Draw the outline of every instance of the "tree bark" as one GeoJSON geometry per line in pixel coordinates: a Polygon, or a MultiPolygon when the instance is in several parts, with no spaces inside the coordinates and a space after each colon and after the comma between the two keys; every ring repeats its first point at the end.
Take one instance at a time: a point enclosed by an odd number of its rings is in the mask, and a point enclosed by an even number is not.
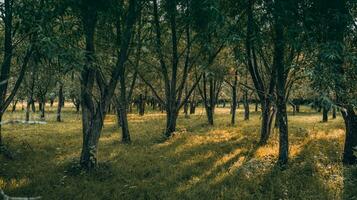
{"type": "Polygon", "coordinates": [[[258,112],[258,108],[259,104],[256,100],[255,105],[255,112],[258,112]]]}
{"type": "Polygon", "coordinates": [[[249,120],[250,116],[249,100],[248,99],[248,92],[245,88],[243,95],[243,99],[244,115],[244,119],[245,121],[249,120]]]}
{"type": "Polygon", "coordinates": [[[189,102],[190,102],[190,112],[191,116],[193,114],[195,114],[196,108],[196,98],[195,100],[196,95],[196,91],[194,91],[191,99],[189,102]]]}
{"type": "Polygon", "coordinates": [[[44,99],[41,99],[42,103],[41,104],[41,111],[40,109],[41,114],[40,118],[43,119],[45,119],[45,105],[46,103],[44,99]]]}
{"type": "Polygon", "coordinates": [[[337,115],[336,106],[333,106],[332,111],[332,118],[335,119],[337,118],[337,115]]]}
{"type": "Polygon", "coordinates": [[[342,110],[341,113],[343,117],[345,123],[346,133],[344,149],[343,156],[343,163],[347,165],[357,164],[357,157],[355,156],[357,151],[357,117],[355,112],[352,106],[349,106],[346,110],[342,110]]]}
{"type": "MultiPolygon", "coordinates": [[[[184,114],[185,118],[189,118],[189,111],[188,113],[189,105],[189,101],[185,101],[184,104],[184,114]]],[[[188,89],[186,85],[185,90],[185,94],[187,97],[188,93],[188,89]]]]}
{"type": "Polygon", "coordinates": [[[140,93],[139,98],[138,106],[139,114],[140,116],[144,116],[145,112],[145,101],[142,93],[141,95],[140,93]]]}
{"type": "Polygon", "coordinates": [[[272,123],[274,114],[271,107],[271,103],[269,99],[265,99],[262,103],[261,101],[262,109],[262,114],[261,125],[260,138],[260,142],[258,142],[262,145],[266,144],[270,136],[272,127],[272,123]]]}
{"type": "Polygon", "coordinates": [[[178,114],[176,113],[175,113],[174,109],[167,108],[166,111],[166,119],[167,117],[166,125],[166,129],[165,134],[168,138],[169,137],[176,131],[176,126],[178,114]]]}
{"type": "Polygon", "coordinates": [[[284,26],[282,20],[283,16],[282,15],[282,11],[284,7],[282,5],[282,0],[278,0],[275,2],[274,19],[275,17],[274,29],[275,33],[274,56],[274,66],[276,70],[277,82],[276,86],[277,96],[277,117],[279,128],[279,153],[278,162],[279,166],[284,167],[287,165],[288,161],[289,148],[288,137],[288,123],[286,103],[286,87],[285,89],[287,77],[284,62],[284,51],[285,47],[284,34],[284,26]]]}
{"type": "MultiPolygon", "coordinates": [[[[12,113],[16,111],[16,107],[18,102],[18,99],[16,99],[13,104],[11,112],[12,112],[12,113]]],[[[0,122],[1,122],[1,121],[0,120],[0,122]]]]}
{"type": "Polygon", "coordinates": [[[323,112],[323,117],[322,122],[328,122],[328,115],[329,109],[325,106],[323,106],[322,110],[323,110],[322,114],[323,112]]]}
{"type": "Polygon", "coordinates": [[[236,112],[238,104],[237,101],[238,100],[237,97],[238,80],[238,70],[236,70],[235,73],[234,82],[232,86],[232,100],[231,115],[232,113],[231,120],[231,124],[234,125],[235,125],[236,117],[236,112]]]}
{"type": "Polygon", "coordinates": [[[32,98],[29,98],[27,101],[26,110],[26,114],[25,119],[28,123],[30,116],[31,102],[33,101],[32,98]]]}
{"type": "Polygon", "coordinates": [[[61,122],[62,121],[61,114],[63,102],[63,85],[61,82],[59,86],[58,99],[57,114],[57,122],[61,122]]]}
{"type": "MultiPolygon", "coordinates": [[[[0,104],[2,108],[4,103],[5,105],[6,100],[6,96],[8,87],[8,82],[10,75],[11,62],[13,54],[12,33],[12,22],[13,18],[12,13],[12,0],[5,0],[4,3],[4,19],[3,17],[4,25],[4,49],[3,60],[1,68],[0,81],[1,82],[0,87],[0,104]]],[[[2,121],[2,117],[6,110],[6,108],[0,111],[0,124],[2,121]]],[[[1,130],[1,125],[0,128],[0,146],[3,145],[1,130]]]]}
{"type": "MultiPolygon", "coordinates": [[[[122,142],[125,143],[130,143],[131,141],[131,139],[129,129],[127,114],[128,105],[127,104],[126,86],[125,75],[125,70],[124,65],[120,70],[119,76],[120,88],[120,97],[119,101],[120,101],[118,105],[119,105],[120,116],[122,133],[122,142]]],[[[142,108],[142,112],[140,112],[141,117],[143,114],[144,116],[144,108],[142,108]]]]}
{"type": "Polygon", "coordinates": [[[296,112],[299,113],[300,113],[300,104],[296,104],[296,112]]]}

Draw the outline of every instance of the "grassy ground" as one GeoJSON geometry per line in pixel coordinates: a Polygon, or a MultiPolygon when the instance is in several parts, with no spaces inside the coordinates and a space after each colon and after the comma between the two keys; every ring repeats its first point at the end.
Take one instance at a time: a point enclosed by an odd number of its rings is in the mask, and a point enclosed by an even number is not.
{"type": "MultiPolygon", "coordinates": [[[[15,196],[34,196],[41,195],[45,199],[206,199],[348,199],[357,199],[357,167],[344,167],[340,164],[344,137],[343,123],[340,117],[327,123],[320,123],[321,115],[309,111],[289,117],[290,133],[290,159],[289,168],[282,172],[275,167],[278,147],[276,130],[267,146],[261,147],[256,146],[259,136],[259,113],[252,113],[251,121],[242,121],[242,110],[239,111],[239,118],[236,126],[229,125],[229,109],[218,109],[214,128],[208,126],[202,109],[188,119],[181,117],[178,123],[178,132],[171,138],[165,141],[162,135],[166,117],[160,113],[150,113],[142,118],[134,114],[129,116],[133,142],[129,145],[120,144],[120,133],[116,126],[115,117],[109,115],[105,121],[105,127],[100,141],[99,154],[100,166],[99,170],[90,174],[81,173],[76,166],[81,147],[81,127],[80,116],[67,107],[63,114],[64,123],[55,122],[54,109],[47,117],[48,125],[3,125],[4,140],[8,147],[17,154],[14,160],[10,161],[0,156],[0,186],[7,194],[15,196]]],[[[14,114],[7,114],[5,118],[10,119],[21,118],[25,115],[21,111],[14,114]]]]}

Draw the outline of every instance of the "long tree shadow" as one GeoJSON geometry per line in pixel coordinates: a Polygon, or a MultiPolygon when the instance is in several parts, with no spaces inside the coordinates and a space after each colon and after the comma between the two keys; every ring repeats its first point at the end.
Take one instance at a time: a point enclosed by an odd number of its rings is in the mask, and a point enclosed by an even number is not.
{"type": "Polygon", "coordinates": [[[258,159],[253,159],[240,165],[233,173],[231,173],[222,180],[210,184],[207,193],[209,190],[209,199],[221,198],[226,199],[341,199],[341,192],[343,185],[339,180],[341,180],[340,173],[341,167],[339,156],[336,152],[339,148],[335,141],[320,139],[315,141],[311,141],[306,144],[297,156],[290,160],[289,167],[285,171],[281,171],[275,164],[277,158],[273,158],[266,157],[258,159]]]}

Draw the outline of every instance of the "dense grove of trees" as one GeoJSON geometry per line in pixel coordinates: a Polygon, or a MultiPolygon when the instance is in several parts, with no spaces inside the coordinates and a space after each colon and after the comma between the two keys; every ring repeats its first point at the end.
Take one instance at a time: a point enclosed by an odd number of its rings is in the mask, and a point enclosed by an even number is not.
{"type": "MultiPolygon", "coordinates": [[[[265,145],[269,139],[274,122],[279,131],[279,152],[278,165],[287,167],[289,156],[289,128],[287,108],[291,106],[294,114],[300,111],[300,105],[309,105],[322,112],[322,121],[327,122],[330,110],[336,118],[338,110],[345,121],[346,136],[343,157],[343,164],[356,164],[357,160],[353,149],[357,147],[357,17],[357,7],[352,1],[344,0],[256,0],[49,0],[5,0],[1,4],[1,31],[2,61],[0,75],[0,121],[11,104],[13,112],[18,102],[26,103],[26,120],[29,121],[31,112],[36,111],[36,101],[42,120],[46,119],[45,104],[58,102],[57,115],[58,124],[62,121],[61,110],[65,103],[71,101],[82,117],[83,143],[80,161],[82,167],[89,170],[97,166],[97,153],[105,116],[109,113],[116,113],[124,144],[132,141],[127,114],[136,106],[140,115],[144,115],[146,107],[166,113],[166,125],[163,129],[165,137],[170,137],[176,130],[176,122],[182,110],[186,117],[194,113],[197,105],[203,105],[207,118],[207,123],[213,126],[216,106],[231,106],[231,124],[238,127],[236,110],[242,104],[244,111],[244,119],[249,121],[249,104],[255,103],[256,111],[261,110],[260,145],[265,145]]],[[[3,144],[0,128],[0,145],[3,144]]]]}

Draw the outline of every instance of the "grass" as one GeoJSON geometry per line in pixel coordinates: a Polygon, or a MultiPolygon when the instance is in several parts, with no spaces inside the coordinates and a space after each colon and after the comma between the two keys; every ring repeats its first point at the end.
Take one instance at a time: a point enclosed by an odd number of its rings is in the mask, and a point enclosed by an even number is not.
{"type": "MultiPolygon", "coordinates": [[[[344,136],[343,123],[341,118],[320,124],[321,116],[304,108],[305,112],[289,117],[290,160],[288,170],[281,171],[275,167],[278,148],[278,136],[275,129],[267,146],[257,147],[259,136],[259,113],[252,113],[250,121],[242,121],[243,111],[239,109],[237,126],[230,126],[229,109],[218,108],[214,127],[208,126],[202,109],[188,119],[180,117],[178,123],[178,130],[172,138],[165,140],[162,135],[166,117],[160,113],[151,112],[143,117],[133,114],[129,115],[130,127],[133,141],[130,145],[120,144],[120,132],[116,126],[115,116],[109,115],[105,121],[105,125],[100,142],[99,153],[100,168],[91,174],[81,173],[76,167],[81,148],[81,128],[80,115],[74,113],[73,108],[65,108],[63,115],[64,122],[55,122],[55,111],[51,108],[47,116],[48,125],[3,125],[4,140],[8,147],[17,154],[14,161],[8,160],[0,156],[0,187],[8,194],[14,196],[41,196],[45,199],[203,199],[347,199],[357,199],[357,167],[344,167],[341,163],[344,136]]],[[[20,112],[5,115],[6,119],[22,118],[24,113],[20,112]]]]}

